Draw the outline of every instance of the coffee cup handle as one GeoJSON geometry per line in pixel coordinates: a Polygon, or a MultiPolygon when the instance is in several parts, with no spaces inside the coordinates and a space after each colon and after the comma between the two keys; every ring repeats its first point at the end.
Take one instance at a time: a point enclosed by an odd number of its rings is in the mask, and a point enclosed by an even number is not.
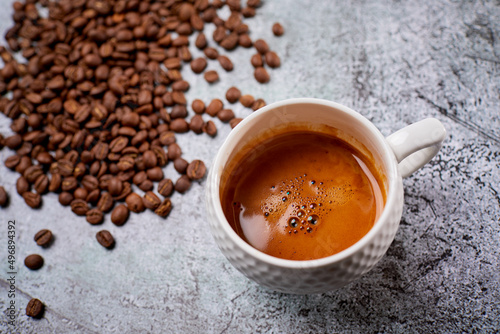
{"type": "Polygon", "coordinates": [[[398,168],[402,177],[407,177],[423,166],[433,158],[439,151],[446,136],[446,130],[440,121],[434,118],[428,118],[405,127],[390,135],[386,139],[392,149],[399,164],[398,168]]]}

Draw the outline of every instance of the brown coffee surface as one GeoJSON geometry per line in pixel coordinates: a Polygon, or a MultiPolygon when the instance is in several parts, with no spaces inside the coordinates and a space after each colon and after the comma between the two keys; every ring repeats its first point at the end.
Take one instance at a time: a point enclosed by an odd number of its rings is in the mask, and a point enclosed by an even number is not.
{"type": "Polygon", "coordinates": [[[228,180],[222,185],[221,198],[224,213],[230,224],[240,237],[255,248],[270,255],[281,258],[295,260],[307,260],[323,258],[339,252],[349,247],[361,239],[373,226],[383,209],[385,198],[385,190],[377,171],[372,162],[353,147],[340,139],[326,134],[307,132],[293,132],[280,135],[264,141],[243,157],[229,173],[228,180]]]}

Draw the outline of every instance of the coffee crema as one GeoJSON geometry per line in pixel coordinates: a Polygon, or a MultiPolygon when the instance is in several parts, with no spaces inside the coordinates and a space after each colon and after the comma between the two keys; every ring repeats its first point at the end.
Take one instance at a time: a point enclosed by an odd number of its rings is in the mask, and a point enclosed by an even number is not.
{"type": "Polygon", "coordinates": [[[225,180],[221,185],[221,202],[225,216],[237,234],[250,245],[259,250],[274,257],[292,260],[309,260],[323,258],[337,253],[351,246],[361,239],[372,227],[382,212],[386,199],[386,195],[382,178],[373,161],[351,145],[333,135],[304,130],[282,133],[263,140],[242,156],[232,157],[236,160],[228,163],[230,169],[225,172],[225,180]]]}

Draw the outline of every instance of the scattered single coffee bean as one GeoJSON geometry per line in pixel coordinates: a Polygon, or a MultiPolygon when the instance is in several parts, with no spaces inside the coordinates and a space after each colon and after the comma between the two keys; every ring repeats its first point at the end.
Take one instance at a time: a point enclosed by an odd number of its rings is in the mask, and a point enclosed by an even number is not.
{"type": "Polygon", "coordinates": [[[253,55],[252,55],[251,59],[251,63],[254,68],[262,67],[263,66],[263,62],[262,55],[258,53],[253,55]]]}
{"type": "Polygon", "coordinates": [[[26,309],[26,315],[30,317],[36,318],[40,318],[43,314],[44,308],[43,304],[39,299],[33,298],[28,302],[26,309]]]}
{"type": "Polygon", "coordinates": [[[70,205],[74,198],[73,194],[72,194],[68,192],[61,192],[58,198],[61,205],[66,206],[70,205]]]}
{"type": "Polygon", "coordinates": [[[102,211],[96,208],[92,209],[90,209],[86,214],[86,221],[93,225],[101,224],[102,223],[104,218],[103,213],[102,211]]]}
{"type": "Polygon", "coordinates": [[[164,218],[169,214],[172,208],[171,200],[169,198],[165,198],[163,201],[154,211],[156,214],[164,218]]]}
{"type": "Polygon", "coordinates": [[[250,108],[254,102],[255,100],[253,96],[248,94],[244,95],[243,95],[239,98],[239,102],[245,107],[250,108]]]}
{"type": "Polygon", "coordinates": [[[24,263],[26,267],[32,270],[37,270],[41,268],[43,266],[44,262],[43,258],[40,255],[36,254],[32,254],[30,255],[29,255],[25,258],[24,263]]]}
{"type": "Polygon", "coordinates": [[[180,158],[175,159],[174,162],[174,167],[176,171],[180,174],[185,174],[189,163],[184,159],[179,157],[180,158]]]}
{"type": "Polygon", "coordinates": [[[203,129],[204,121],[201,115],[197,114],[192,117],[189,123],[189,126],[190,130],[197,134],[199,134],[203,132],[203,129]]]}
{"type": "Polygon", "coordinates": [[[219,54],[217,50],[215,48],[211,47],[208,47],[204,49],[204,53],[207,58],[214,60],[218,58],[219,54]]]}
{"type": "Polygon", "coordinates": [[[265,61],[268,66],[272,68],[276,68],[279,67],[281,62],[279,56],[274,51],[270,51],[265,53],[265,61]]]}
{"type": "Polygon", "coordinates": [[[8,195],[3,186],[0,186],[0,207],[5,207],[8,203],[9,200],[8,195]]]}
{"type": "Polygon", "coordinates": [[[108,230],[102,230],[96,233],[96,238],[99,244],[103,246],[104,247],[109,249],[114,247],[115,243],[114,237],[112,235],[108,230]]]}
{"type": "Polygon", "coordinates": [[[232,129],[238,125],[243,119],[241,118],[234,118],[230,120],[229,123],[232,129]]]}
{"type": "Polygon", "coordinates": [[[228,102],[233,103],[237,102],[240,99],[241,95],[241,91],[237,88],[233,86],[228,89],[226,93],[226,98],[228,102]]]}
{"type": "Polygon", "coordinates": [[[197,180],[202,179],[206,172],[206,167],[202,160],[193,160],[188,166],[186,171],[186,175],[192,180],[197,180]]]}
{"type": "Polygon", "coordinates": [[[176,182],[174,187],[176,191],[182,194],[189,190],[191,186],[191,181],[187,175],[182,175],[176,182]]]}
{"type": "Polygon", "coordinates": [[[214,137],[216,136],[217,132],[217,128],[214,122],[210,120],[206,122],[203,127],[203,132],[207,133],[209,136],[214,137]]]}
{"type": "Polygon", "coordinates": [[[217,115],[218,118],[223,122],[228,122],[235,117],[235,116],[234,112],[230,109],[224,109],[220,111],[219,111],[217,115]]]}
{"type": "Polygon", "coordinates": [[[199,99],[194,99],[191,106],[193,111],[197,114],[202,114],[205,110],[205,105],[203,101],[199,99]]]}
{"type": "MultiPolygon", "coordinates": [[[[154,181],[154,182],[162,180],[164,175],[163,170],[159,167],[158,166],[147,170],[147,175],[149,180],[154,181]]],[[[172,145],[174,145],[173,143],[172,145]]]]}
{"type": "Polygon", "coordinates": [[[229,72],[233,70],[234,66],[232,62],[227,56],[221,55],[217,57],[217,59],[222,68],[226,71],[229,72]]]}
{"type": "Polygon", "coordinates": [[[255,41],[254,44],[255,49],[261,54],[263,55],[267,52],[269,51],[269,47],[267,43],[263,39],[259,39],[255,41]]]}
{"type": "Polygon", "coordinates": [[[114,208],[111,214],[111,220],[115,225],[120,226],[124,224],[127,220],[129,216],[129,210],[127,206],[123,204],[120,204],[114,208]]]}
{"type": "Polygon", "coordinates": [[[207,62],[205,58],[201,57],[200,57],[191,61],[190,65],[193,72],[198,74],[204,71],[207,65],[207,62]]]}
{"type": "Polygon", "coordinates": [[[142,198],[136,193],[131,193],[126,197],[125,201],[130,211],[137,213],[144,212],[145,208],[142,198]]]}
{"type": "Polygon", "coordinates": [[[282,36],[284,33],[284,29],[282,25],[280,23],[276,22],[277,23],[274,23],[272,27],[272,31],[275,36],[282,36]]]}
{"type": "Polygon", "coordinates": [[[76,215],[81,216],[85,216],[89,210],[88,204],[85,200],[81,199],[75,199],[70,203],[71,209],[76,215]]]}
{"type": "Polygon", "coordinates": [[[40,207],[41,205],[41,198],[40,194],[27,191],[22,194],[22,196],[24,199],[26,204],[32,208],[35,209],[40,207]]]}
{"type": "Polygon", "coordinates": [[[38,246],[46,247],[49,246],[52,241],[53,237],[53,235],[51,231],[47,229],[42,229],[35,234],[34,239],[38,246]]]}
{"type": "Polygon", "coordinates": [[[164,179],[158,183],[158,194],[159,192],[162,196],[167,197],[171,195],[174,189],[174,185],[171,179],[164,179]]]}
{"type": "Polygon", "coordinates": [[[215,117],[219,111],[223,109],[223,102],[219,99],[213,99],[207,107],[205,111],[207,114],[213,117],[215,117]]]}
{"type": "Polygon", "coordinates": [[[219,76],[217,72],[215,70],[212,70],[205,72],[204,76],[205,80],[209,83],[213,83],[219,80],[219,76]]]}
{"type": "Polygon", "coordinates": [[[266,83],[270,81],[270,77],[268,73],[264,67],[257,67],[254,72],[254,76],[258,82],[262,83],[266,83]]]}
{"type": "Polygon", "coordinates": [[[262,99],[259,99],[255,100],[251,107],[253,111],[254,110],[255,111],[265,106],[266,104],[264,100],[262,99]]]}
{"type": "Polygon", "coordinates": [[[143,202],[145,207],[149,209],[154,211],[161,203],[161,202],[157,195],[155,194],[151,191],[147,191],[144,195],[143,198],[143,202]]]}

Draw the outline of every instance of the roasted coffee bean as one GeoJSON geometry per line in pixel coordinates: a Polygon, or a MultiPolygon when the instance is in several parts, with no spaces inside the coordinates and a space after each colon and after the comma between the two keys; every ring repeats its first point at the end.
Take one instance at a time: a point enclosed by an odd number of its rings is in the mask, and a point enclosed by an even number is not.
{"type": "Polygon", "coordinates": [[[256,10],[252,7],[246,7],[242,9],[241,12],[242,15],[247,18],[252,17],[254,17],[256,14],[256,10]]]}
{"type": "Polygon", "coordinates": [[[115,241],[113,237],[109,231],[105,230],[102,230],[96,233],[96,238],[99,244],[106,248],[110,249],[111,247],[112,249],[115,244],[115,241]]]}
{"type": "Polygon", "coordinates": [[[53,237],[53,235],[51,231],[47,229],[42,229],[35,234],[34,239],[38,246],[46,247],[50,245],[52,241],[53,237]]]}
{"type": "Polygon", "coordinates": [[[53,173],[51,178],[50,181],[48,190],[51,192],[55,192],[59,191],[60,188],[62,183],[62,178],[60,174],[54,173],[53,173]]]}
{"type": "Polygon", "coordinates": [[[29,255],[25,258],[24,263],[26,267],[32,270],[36,270],[40,269],[43,265],[44,264],[44,260],[41,255],[36,254],[32,254],[30,255],[29,255]]]}
{"type": "Polygon", "coordinates": [[[276,22],[277,23],[274,23],[272,27],[272,31],[275,36],[282,36],[284,33],[284,29],[282,25],[280,23],[276,22]]]}
{"type": "Polygon", "coordinates": [[[74,177],[72,176],[68,176],[70,177],[67,177],[62,180],[61,187],[62,191],[69,192],[71,192],[75,190],[78,186],[78,180],[74,177]]]}
{"type": "Polygon", "coordinates": [[[75,199],[81,199],[86,200],[87,196],[88,196],[88,192],[85,188],[81,187],[80,187],[76,189],[75,189],[73,193],[75,199]]]}
{"type": "Polygon", "coordinates": [[[241,118],[234,118],[230,120],[229,123],[231,127],[232,128],[236,127],[243,119],[241,118]]]}
{"type": "Polygon", "coordinates": [[[206,122],[203,127],[203,131],[212,137],[215,137],[217,133],[217,129],[215,123],[212,121],[210,120],[206,122]]]}
{"type": "Polygon", "coordinates": [[[195,41],[195,45],[198,49],[202,50],[203,49],[207,46],[207,42],[206,37],[204,33],[199,33],[195,41]]]}
{"type": "Polygon", "coordinates": [[[95,189],[91,191],[90,191],[87,196],[85,200],[89,203],[95,205],[97,204],[100,198],[100,194],[101,194],[99,189],[95,189]]]}
{"type": "Polygon", "coordinates": [[[108,191],[111,196],[116,196],[120,195],[123,189],[123,183],[118,177],[114,177],[109,180],[108,187],[107,186],[108,191]]]}
{"type": "Polygon", "coordinates": [[[171,195],[173,191],[174,187],[173,183],[171,179],[164,179],[158,183],[158,194],[159,192],[162,196],[167,197],[171,195]]]}
{"type": "Polygon", "coordinates": [[[23,193],[22,196],[24,199],[26,204],[32,208],[35,209],[35,208],[39,208],[41,204],[41,198],[40,194],[31,192],[29,191],[27,191],[23,193]]]}
{"type": "Polygon", "coordinates": [[[217,50],[215,48],[211,47],[207,47],[204,49],[204,53],[207,58],[214,60],[218,58],[219,54],[217,50]]]}
{"type": "Polygon", "coordinates": [[[237,33],[233,32],[223,38],[224,39],[220,42],[220,46],[229,51],[233,50],[238,44],[239,39],[237,33]]]}
{"type": "Polygon", "coordinates": [[[39,194],[43,194],[47,192],[49,183],[49,179],[48,179],[47,175],[43,174],[36,179],[34,183],[34,187],[35,191],[39,194]]]}
{"type": "Polygon", "coordinates": [[[85,200],[79,199],[75,199],[69,204],[71,205],[71,209],[76,215],[81,216],[85,216],[86,214],[89,210],[88,204],[85,200]]]}
{"type": "Polygon", "coordinates": [[[26,192],[30,190],[30,185],[27,181],[23,176],[20,176],[17,180],[16,185],[16,189],[19,195],[21,195],[26,192]]]}
{"type": "Polygon", "coordinates": [[[140,184],[147,179],[147,175],[145,171],[141,171],[134,175],[133,180],[132,182],[136,185],[138,185],[140,184]]]}
{"type": "Polygon", "coordinates": [[[148,150],[143,153],[143,158],[146,168],[151,168],[156,166],[157,164],[157,158],[155,153],[151,150],[148,150]]]}
{"type": "Polygon", "coordinates": [[[245,33],[243,33],[239,35],[239,37],[238,41],[239,45],[246,48],[251,48],[249,47],[253,46],[253,43],[249,35],[245,33]]]}
{"type": "Polygon", "coordinates": [[[201,115],[194,115],[191,119],[189,125],[190,130],[196,133],[197,134],[199,134],[203,132],[203,129],[204,121],[201,115]]]}
{"type": "Polygon", "coordinates": [[[182,105],[177,105],[173,107],[171,113],[170,112],[171,119],[184,118],[187,116],[187,110],[186,106],[182,105]]]}
{"type": "Polygon", "coordinates": [[[259,99],[255,100],[251,107],[253,111],[254,110],[255,111],[265,106],[266,104],[264,100],[262,99],[259,99]]]}
{"type": "Polygon", "coordinates": [[[197,180],[202,179],[206,172],[206,167],[202,160],[193,160],[188,166],[186,171],[186,175],[192,180],[197,180]]]}
{"type": "Polygon", "coordinates": [[[164,176],[162,169],[159,167],[154,167],[152,168],[147,170],[147,173],[146,171],[149,180],[154,181],[154,182],[162,180],[164,176]]]}
{"type": "Polygon", "coordinates": [[[240,99],[241,95],[241,91],[237,88],[233,86],[234,87],[230,87],[226,92],[226,98],[228,102],[233,103],[237,102],[240,99]]]}
{"type": "Polygon", "coordinates": [[[146,180],[139,184],[138,186],[141,190],[145,192],[150,191],[152,190],[154,186],[151,180],[146,179],[146,180]]]}
{"type": "Polygon", "coordinates": [[[198,74],[199,73],[203,72],[207,65],[207,62],[205,58],[201,57],[200,57],[191,61],[190,65],[193,72],[198,74]]]}
{"type": "Polygon", "coordinates": [[[137,213],[144,212],[145,208],[142,198],[137,194],[135,193],[131,193],[126,197],[125,201],[130,211],[137,213]]]}
{"type": "Polygon", "coordinates": [[[269,49],[268,43],[261,39],[259,39],[254,42],[254,46],[259,53],[263,55],[270,50],[269,49]]]}
{"type": "Polygon", "coordinates": [[[265,61],[268,66],[272,68],[276,68],[280,66],[280,59],[278,55],[273,51],[268,51],[270,52],[266,52],[265,57],[265,61]]]}
{"type": "Polygon", "coordinates": [[[176,133],[184,133],[188,131],[189,131],[189,125],[185,119],[181,118],[177,118],[172,121],[170,125],[170,129],[176,133]]]}
{"type": "Polygon", "coordinates": [[[176,171],[180,174],[185,174],[186,172],[187,167],[189,163],[184,159],[180,158],[178,158],[174,160],[174,167],[176,171]]]}
{"type": "Polygon", "coordinates": [[[29,183],[34,183],[39,176],[43,174],[43,170],[41,166],[39,165],[32,165],[28,167],[27,167],[23,174],[23,175],[29,183]]]}
{"type": "Polygon", "coordinates": [[[21,158],[18,154],[10,156],[5,160],[4,164],[6,167],[12,170],[16,168],[16,166],[20,163],[21,159],[21,158]]]}
{"type": "Polygon", "coordinates": [[[103,213],[103,212],[96,208],[89,210],[86,214],[86,221],[93,225],[100,224],[102,223],[104,218],[103,213]]]}
{"type": "Polygon", "coordinates": [[[20,160],[18,165],[15,168],[16,172],[21,173],[19,174],[24,174],[25,170],[30,166],[32,165],[32,162],[30,157],[26,156],[22,156],[20,160]]]}
{"type": "Polygon", "coordinates": [[[235,116],[234,112],[230,109],[222,109],[222,110],[218,112],[217,117],[223,122],[228,122],[235,117],[235,116]]]}
{"type": "Polygon", "coordinates": [[[113,208],[114,204],[114,200],[112,196],[107,192],[103,192],[101,195],[99,200],[97,204],[97,208],[103,212],[108,212],[113,208]]]}
{"type": "Polygon", "coordinates": [[[205,72],[204,76],[205,80],[209,83],[213,83],[219,80],[219,76],[217,72],[215,70],[212,70],[205,72]]]}
{"type": "Polygon", "coordinates": [[[239,98],[239,102],[244,106],[248,108],[250,108],[254,102],[255,100],[253,96],[248,94],[244,95],[243,95],[239,98]]]}
{"type": "Polygon", "coordinates": [[[99,183],[98,179],[94,176],[86,174],[82,179],[81,183],[83,187],[89,191],[91,191],[98,188],[99,184],[99,183]]]}
{"type": "Polygon", "coordinates": [[[191,186],[191,181],[187,175],[182,175],[176,182],[174,187],[176,191],[182,194],[186,192],[191,186]]]}
{"type": "Polygon", "coordinates": [[[8,195],[3,186],[0,186],[0,207],[4,207],[8,205],[9,199],[8,195]]]}
{"type": "Polygon", "coordinates": [[[205,110],[205,106],[204,102],[199,99],[194,99],[191,106],[193,110],[196,114],[202,114],[205,110]]]}
{"type": "Polygon", "coordinates": [[[72,194],[68,192],[61,192],[58,198],[61,205],[66,206],[70,205],[74,198],[73,194],[72,194]]]}
{"type": "Polygon", "coordinates": [[[39,299],[33,298],[28,302],[26,309],[26,315],[30,317],[36,318],[40,318],[43,314],[44,308],[43,304],[39,299]]]}
{"type": "Polygon", "coordinates": [[[223,102],[219,99],[213,99],[207,107],[205,111],[206,111],[206,113],[213,117],[215,117],[219,111],[223,109],[223,102]]]}
{"type": "Polygon", "coordinates": [[[155,194],[151,191],[147,191],[144,195],[142,199],[145,207],[149,209],[154,211],[161,203],[161,202],[157,195],[155,194]]]}
{"type": "Polygon", "coordinates": [[[160,135],[159,140],[162,145],[167,146],[171,144],[176,142],[176,140],[175,133],[172,131],[167,131],[165,132],[164,132],[160,135]]]}
{"type": "Polygon", "coordinates": [[[178,158],[182,155],[182,151],[180,147],[177,143],[174,143],[170,145],[169,144],[167,154],[168,159],[173,161],[174,160],[178,158]]]}
{"type": "Polygon", "coordinates": [[[234,66],[232,62],[227,56],[221,55],[217,57],[217,59],[222,68],[226,71],[229,72],[233,70],[234,66]]]}
{"type": "Polygon", "coordinates": [[[123,204],[120,204],[114,208],[111,214],[111,220],[115,225],[120,226],[124,224],[128,219],[129,215],[129,210],[127,206],[123,204]]]}
{"type": "Polygon", "coordinates": [[[261,67],[263,66],[263,62],[262,55],[257,53],[257,54],[252,55],[251,60],[251,62],[252,66],[256,68],[261,67]]]}
{"type": "Polygon", "coordinates": [[[170,199],[168,198],[167,198],[163,200],[163,201],[154,211],[156,214],[164,218],[169,214],[172,208],[172,204],[170,199]]]}
{"type": "Polygon", "coordinates": [[[257,67],[254,72],[254,76],[258,82],[262,83],[266,83],[269,82],[270,78],[270,77],[268,73],[264,67],[257,67]]]}
{"type": "Polygon", "coordinates": [[[5,138],[4,143],[4,145],[13,150],[19,148],[23,142],[21,135],[17,134],[15,134],[5,138]]]}

